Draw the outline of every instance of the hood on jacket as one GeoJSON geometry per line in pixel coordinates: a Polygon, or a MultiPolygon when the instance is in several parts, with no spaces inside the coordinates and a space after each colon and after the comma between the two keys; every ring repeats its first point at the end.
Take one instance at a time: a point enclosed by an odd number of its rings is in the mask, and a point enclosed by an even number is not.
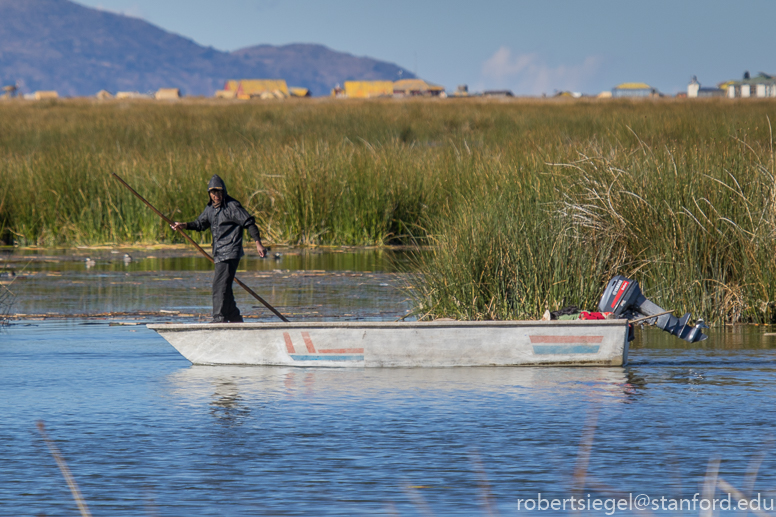
{"type": "MultiPolygon", "coordinates": [[[[208,191],[215,189],[222,190],[223,192],[224,202],[228,196],[226,187],[224,181],[217,175],[213,175],[209,182],[208,187],[208,191]]],[[[208,193],[208,205],[212,204],[212,199],[211,201],[210,197],[208,193]]]]}

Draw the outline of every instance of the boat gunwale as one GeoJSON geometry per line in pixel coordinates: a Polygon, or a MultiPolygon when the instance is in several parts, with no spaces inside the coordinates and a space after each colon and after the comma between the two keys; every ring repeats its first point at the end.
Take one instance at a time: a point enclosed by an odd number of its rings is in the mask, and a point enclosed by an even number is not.
{"type": "Polygon", "coordinates": [[[355,321],[343,322],[322,321],[316,322],[302,322],[284,323],[280,322],[222,323],[163,323],[147,324],[146,327],[155,331],[182,331],[215,330],[302,329],[310,328],[351,329],[379,329],[383,328],[395,330],[402,329],[472,328],[513,328],[547,326],[570,327],[578,326],[583,327],[592,327],[601,326],[617,328],[628,326],[628,319],[616,319],[614,320],[522,320],[504,321],[442,321],[420,322],[359,322],[355,321]]]}

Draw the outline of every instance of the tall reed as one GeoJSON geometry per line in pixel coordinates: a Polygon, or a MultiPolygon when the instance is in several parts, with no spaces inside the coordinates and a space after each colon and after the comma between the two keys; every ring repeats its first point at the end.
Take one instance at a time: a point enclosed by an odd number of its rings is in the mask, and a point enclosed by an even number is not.
{"type": "Polygon", "coordinates": [[[651,298],[669,309],[688,310],[714,321],[774,321],[774,175],[771,120],[776,121],[776,105],[769,101],[691,100],[650,102],[536,101],[497,102],[450,99],[446,101],[372,102],[302,101],[259,103],[198,101],[167,104],[138,101],[0,102],[0,238],[24,245],[173,242],[178,238],[153,214],[109,178],[116,171],[174,220],[192,220],[206,202],[205,187],[212,174],[223,176],[231,193],[255,214],[267,241],[302,245],[420,243],[433,244],[433,252],[419,257],[413,291],[419,316],[484,319],[534,317],[568,303],[593,308],[607,279],[618,272],[638,278],[651,298]]]}
{"type": "Polygon", "coordinates": [[[667,146],[655,150],[640,140],[635,150],[590,142],[573,162],[546,162],[544,171],[526,177],[518,172],[501,175],[500,190],[492,187],[456,206],[456,213],[436,221],[436,245],[431,254],[419,255],[412,291],[417,316],[430,318],[446,316],[462,319],[511,319],[536,317],[545,310],[555,310],[571,304],[594,309],[608,279],[618,273],[638,279],[650,298],[667,308],[691,312],[712,322],[776,322],[776,261],[772,251],[776,242],[776,182],[771,145],[750,144],[734,136],[710,149],[702,146],[676,152],[667,146]],[[535,189],[525,188],[533,179],[535,189]]]}
{"type": "Polygon", "coordinates": [[[612,254],[601,258],[605,271],[619,271],[638,278],[657,300],[691,309],[698,314],[710,314],[715,321],[773,321],[776,316],[776,265],[772,251],[776,242],[776,182],[772,152],[763,160],[760,153],[743,141],[731,141],[722,155],[711,160],[695,151],[689,151],[676,158],[669,149],[644,149],[628,158],[596,155],[577,163],[576,180],[565,193],[561,212],[571,220],[579,245],[587,249],[614,250],[612,254]]]}

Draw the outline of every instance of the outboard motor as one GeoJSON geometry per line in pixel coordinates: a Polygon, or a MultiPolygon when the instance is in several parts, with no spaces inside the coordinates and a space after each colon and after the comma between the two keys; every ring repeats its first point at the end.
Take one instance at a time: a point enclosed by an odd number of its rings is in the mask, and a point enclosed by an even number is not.
{"type": "Polygon", "coordinates": [[[690,318],[690,312],[679,318],[674,316],[652,302],[643,295],[637,281],[618,275],[610,280],[599,303],[599,311],[604,312],[611,312],[617,318],[624,318],[633,319],[642,316],[651,316],[666,313],[646,321],[655,325],[661,329],[691,343],[704,340],[708,338],[701,330],[708,327],[699,319],[695,326],[691,327],[687,325],[690,318]]]}

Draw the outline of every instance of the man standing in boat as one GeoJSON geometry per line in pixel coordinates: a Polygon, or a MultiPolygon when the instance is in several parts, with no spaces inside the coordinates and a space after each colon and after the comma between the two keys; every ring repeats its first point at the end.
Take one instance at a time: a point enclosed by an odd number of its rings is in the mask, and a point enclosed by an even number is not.
{"type": "Polygon", "coordinates": [[[263,258],[267,251],[261,242],[260,233],[253,217],[242,206],[238,201],[227,195],[225,183],[218,175],[214,175],[208,185],[209,200],[202,214],[194,222],[174,222],[171,226],[172,230],[187,229],[201,232],[210,228],[212,235],[212,247],[215,270],[213,281],[213,323],[244,322],[235,302],[232,286],[240,259],[244,254],[242,243],[243,239],[243,230],[247,229],[249,234],[255,241],[258,255],[263,258]]]}

